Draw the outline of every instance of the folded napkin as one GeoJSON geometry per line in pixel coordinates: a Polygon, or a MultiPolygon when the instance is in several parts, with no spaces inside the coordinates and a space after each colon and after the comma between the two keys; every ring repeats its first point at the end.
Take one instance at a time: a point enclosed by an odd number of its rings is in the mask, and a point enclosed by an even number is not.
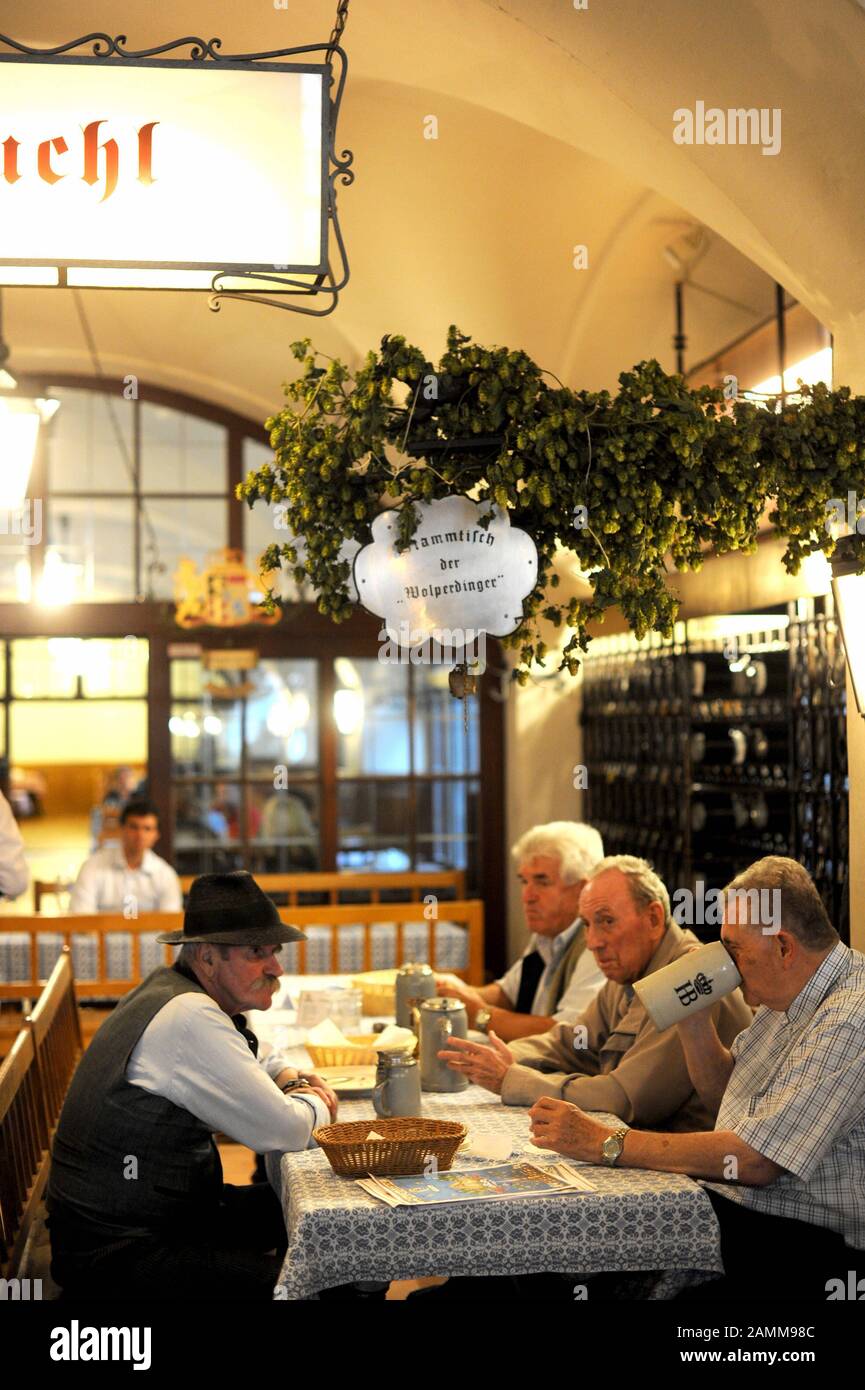
{"type": "Polygon", "coordinates": [[[389,1024],[376,1039],[374,1045],[376,1051],[408,1051],[413,1049],[417,1040],[414,1033],[411,1029],[389,1024]]]}
{"type": "Polygon", "coordinates": [[[496,1161],[504,1161],[510,1158],[514,1146],[511,1137],[488,1132],[474,1132],[469,1134],[460,1151],[461,1157],[471,1157],[496,1161]]]}
{"type": "Polygon", "coordinates": [[[306,1036],[306,1042],[315,1046],[328,1047],[348,1047],[357,1046],[351,1042],[331,1019],[326,1018],[309,1030],[306,1036]]]}

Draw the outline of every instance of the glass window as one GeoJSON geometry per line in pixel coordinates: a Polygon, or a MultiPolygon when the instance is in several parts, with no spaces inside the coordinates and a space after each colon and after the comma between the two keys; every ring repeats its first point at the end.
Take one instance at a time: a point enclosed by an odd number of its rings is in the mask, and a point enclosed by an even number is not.
{"type": "Polygon", "coordinates": [[[47,545],[42,578],[34,584],[37,601],[50,605],[78,601],[118,601],[135,597],[134,552],[134,501],[118,499],[96,498],[51,498],[48,505],[47,545]]]}
{"type": "Polygon", "coordinates": [[[214,775],[240,771],[242,749],[242,707],[240,701],[204,699],[200,701],[173,701],[169,722],[172,760],[175,776],[214,775]]]}
{"type": "Polygon", "coordinates": [[[338,768],[341,775],[386,774],[396,775],[409,773],[408,696],[408,670],[406,666],[384,664],[375,659],[351,659],[342,657],[335,660],[336,678],[333,713],[337,729],[338,768]]]}
{"type": "Polygon", "coordinates": [[[419,666],[414,669],[414,702],[415,714],[413,734],[414,769],[416,773],[454,773],[477,772],[479,768],[479,700],[471,697],[465,701],[455,699],[450,692],[446,667],[419,666]]]}
{"type": "Polygon", "coordinates": [[[141,765],[147,761],[147,701],[118,700],[93,703],[81,700],[52,702],[31,699],[15,701],[10,705],[10,749],[16,765],[35,763],[44,770],[65,765],[84,764],[141,765]]]}
{"type": "Polygon", "coordinates": [[[228,545],[228,500],[142,499],[142,508],[150,524],[141,526],[142,556],[142,582],[145,590],[160,598],[174,598],[174,577],[181,559],[191,559],[201,571],[211,552],[228,545]]]}
{"type": "Polygon", "coordinates": [[[431,781],[416,783],[417,811],[417,869],[466,869],[475,856],[469,852],[477,838],[479,815],[480,789],[478,781],[431,781]]]}
{"type": "Polygon", "coordinates": [[[87,639],[82,644],[82,694],[86,697],[147,695],[149,646],[146,640],[130,636],[122,639],[87,639]]]}
{"type": "Polygon", "coordinates": [[[222,426],[194,415],[163,406],[141,402],[141,489],[142,493],[155,492],[225,493],[227,489],[227,430],[222,426]]]}
{"type": "Polygon", "coordinates": [[[293,785],[283,788],[250,785],[248,789],[248,835],[259,872],[305,872],[317,869],[320,863],[319,844],[319,808],[317,787],[308,785],[293,785]]]}
{"type": "Polygon", "coordinates": [[[391,780],[361,783],[343,782],[338,787],[338,810],[339,842],[337,860],[339,868],[389,871],[408,870],[412,866],[410,833],[412,813],[411,783],[391,780]]]}
{"type": "Polygon", "coordinates": [[[148,645],[147,640],[129,637],[122,639],[42,638],[14,640],[12,644],[12,695],[18,699],[49,698],[73,698],[79,694],[94,698],[147,696],[148,645]]]}
{"type": "Polygon", "coordinates": [[[247,757],[250,775],[261,775],[273,780],[275,766],[281,765],[293,772],[316,769],[318,765],[318,706],[317,665],[314,660],[262,660],[250,676],[257,692],[248,698],[246,714],[247,757]]]}
{"type": "Polygon", "coordinates": [[[62,387],[49,387],[49,394],[61,402],[46,432],[47,481],[49,492],[106,492],[129,493],[134,491],[133,401],[126,401],[119,392],[88,391],[62,387]]]}
{"type": "Polygon", "coordinates": [[[226,781],[175,786],[172,794],[174,831],[174,866],[178,873],[224,872],[244,867],[244,856],[240,836],[242,805],[242,788],[238,783],[226,781]]]}
{"type": "Polygon", "coordinates": [[[57,639],[33,638],[12,641],[12,694],[18,699],[74,697],[77,692],[82,643],[80,639],[57,639]]]}

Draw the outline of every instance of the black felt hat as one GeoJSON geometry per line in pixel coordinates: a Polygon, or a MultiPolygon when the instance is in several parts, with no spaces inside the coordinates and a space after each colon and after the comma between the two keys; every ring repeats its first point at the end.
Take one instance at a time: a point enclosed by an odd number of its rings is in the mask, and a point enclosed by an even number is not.
{"type": "Polygon", "coordinates": [[[261,945],[293,942],[307,939],[300,929],[282,922],[275,905],[246,870],[221,874],[204,874],[195,879],[190,888],[182,930],[159,935],[157,941],[167,944],[177,944],[209,942],[230,945],[261,945]]]}

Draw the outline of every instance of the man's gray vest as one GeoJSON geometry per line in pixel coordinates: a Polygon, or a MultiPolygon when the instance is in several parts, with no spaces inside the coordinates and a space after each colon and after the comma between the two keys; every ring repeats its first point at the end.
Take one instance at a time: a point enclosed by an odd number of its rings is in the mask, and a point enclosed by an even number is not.
{"type": "Polygon", "coordinates": [[[217,1149],[208,1126],[170,1101],[127,1082],[124,1075],[131,1055],[148,1024],[171,999],[187,992],[206,993],[196,981],[168,966],[156,969],[124,999],[100,1027],[78,1065],[63,1107],[53,1145],[48,1191],[49,1210],[60,1204],[63,1211],[85,1222],[127,1233],[169,1226],[174,1230],[205,1223],[219,1202],[223,1174],[217,1149]]]}

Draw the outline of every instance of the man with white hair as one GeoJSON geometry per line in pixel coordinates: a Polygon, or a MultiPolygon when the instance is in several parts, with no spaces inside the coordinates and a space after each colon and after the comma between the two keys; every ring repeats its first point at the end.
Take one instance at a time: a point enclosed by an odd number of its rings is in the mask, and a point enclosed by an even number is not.
{"type": "MultiPolygon", "coordinates": [[[[658,1031],[633,988],[633,982],[653,973],[700,946],[696,936],[672,920],[668,890],[646,861],[630,855],[606,857],[590,873],[579,903],[588,946],[605,976],[604,986],[574,1024],[558,1023],[542,1037],[526,1038],[509,1047],[493,1036],[490,1046],[452,1037],[439,1056],[475,1083],[500,1095],[506,1104],[530,1106],[544,1098],[564,1105],[568,1114],[576,1109],[602,1111],[618,1116],[626,1124],[679,1131],[708,1130],[714,1121],[718,1097],[713,1110],[691,1077],[677,1028],[658,1031]]],[[[725,1047],[751,1022],[752,1013],[737,990],[709,1010],[725,1047]]]]}
{"type": "Polygon", "coordinates": [[[578,903],[589,872],[603,859],[603,845],[599,832],[585,823],[561,821],[533,827],[520,838],[512,848],[530,940],[522,955],[498,981],[477,990],[451,975],[437,977],[438,993],[458,997],[465,1003],[470,1027],[507,1041],[545,1032],[558,1023],[572,1023],[592,1001],[606,979],[586,945],[586,928],[579,915],[578,903]]]}
{"type": "MultiPolygon", "coordinates": [[[[728,886],[721,938],[741,974],[745,999],[758,1010],[751,1024],[730,1044],[716,1024],[714,1008],[684,1019],[671,1031],[679,1034],[692,1083],[717,1122],[710,1132],[649,1133],[633,1126],[617,1143],[619,1166],[686,1174],[702,1179],[719,1225],[725,1277],[693,1291],[692,1296],[723,1299],[861,1299],[865,1227],[865,956],[842,943],[804,866],[791,859],[770,855],[747,868],[728,886]],[[765,891],[781,894],[781,923],[768,926],[756,906],[765,891]]],[[[540,1098],[530,1111],[534,1144],[591,1163],[602,1161],[611,1126],[585,1113],[585,1100],[574,1095],[567,1099],[540,1098]]]]}

